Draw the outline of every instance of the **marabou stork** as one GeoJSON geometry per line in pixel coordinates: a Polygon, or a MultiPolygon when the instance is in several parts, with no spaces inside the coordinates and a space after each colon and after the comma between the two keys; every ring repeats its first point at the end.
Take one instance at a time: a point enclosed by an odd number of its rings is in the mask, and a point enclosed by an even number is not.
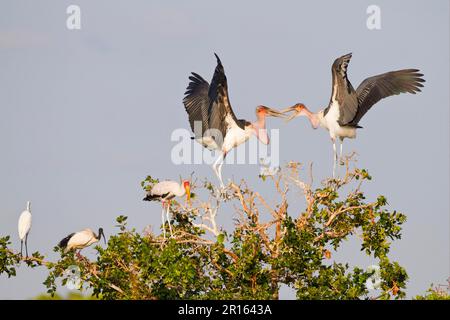
{"type": "Polygon", "coordinates": [[[186,194],[187,200],[189,202],[191,197],[190,188],[190,182],[185,179],[181,185],[175,181],[167,180],[156,183],[148,192],[146,196],[143,200],[146,201],[160,201],[162,204],[162,213],[161,213],[164,238],[166,238],[165,227],[164,228],[165,222],[164,213],[166,213],[166,217],[169,225],[169,229],[172,237],[173,234],[171,226],[170,217],[170,202],[173,198],[177,197],[181,197],[186,194]]]}
{"type": "Polygon", "coordinates": [[[18,232],[21,243],[21,251],[20,255],[22,256],[23,244],[25,241],[26,256],[28,257],[27,243],[28,235],[30,231],[32,222],[31,207],[30,209],[31,205],[30,201],[27,201],[27,208],[21,214],[19,218],[18,225],[18,232]]]}
{"type": "MultiPolygon", "coordinates": [[[[82,230],[75,233],[72,233],[60,241],[58,245],[59,247],[64,249],[64,254],[72,250],[80,250],[85,248],[93,244],[98,242],[102,236],[106,245],[106,239],[102,228],[99,228],[97,236],[91,229],[87,228],[82,230]]],[[[78,254],[79,256],[79,251],[78,254]]]]}
{"type": "Polygon", "coordinates": [[[232,149],[247,141],[252,135],[256,135],[259,140],[265,144],[269,144],[269,138],[266,130],[265,121],[266,116],[283,117],[282,113],[264,106],[257,106],[256,113],[257,120],[252,123],[242,119],[237,119],[232,109],[228,93],[227,79],[224,71],[224,67],[216,53],[217,65],[210,85],[199,75],[193,72],[189,78],[190,82],[186,90],[183,103],[188,114],[191,128],[194,133],[194,139],[206,148],[210,150],[218,150],[220,154],[213,165],[213,169],[220,182],[222,188],[224,188],[221,171],[223,163],[228,152],[232,149]]]}
{"type": "Polygon", "coordinates": [[[336,162],[338,161],[336,149],[336,138],[341,139],[340,152],[340,156],[342,159],[342,146],[344,138],[356,138],[356,128],[362,128],[359,124],[360,120],[372,106],[382,99],[393,95],[397,95],[401,93],[410,93],[414,94],[421,91],[423,76],[418,69],[406,69],[389,72],[367,78],[361,83],[355,91],[347,76],[347,68],[352,55],[351,53],[336,59],[332,66],[332,92],[328,107],[315,113],[311,112],[304,104],[300,103],[280,111],[283,112],[295,111],[286,121],[289,121],[298,116],[306,116],[310,121],[314,129],[320,126],[328,130],[333,144],[333,177],[335,177],[336,162]]]}

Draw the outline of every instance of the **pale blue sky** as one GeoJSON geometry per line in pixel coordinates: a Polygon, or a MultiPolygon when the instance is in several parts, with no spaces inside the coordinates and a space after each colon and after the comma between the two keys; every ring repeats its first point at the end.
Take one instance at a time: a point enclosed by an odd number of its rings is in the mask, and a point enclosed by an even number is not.
{"type": "MultiPolygon", "coordinates": [[[[340,55],[353,51],[348,75],[355,87],[367,76],[401,68],[420,68],[427,81],[422,94],[397,96],[384,100],[374,107],[360,123],[364,127],[353,142],[346,139],[345,152],[358,152],[358,165],[369,170],[375,179],[364,189],[369,200],[383,193],[388,199],[390,208],[408,214],[402,239],[393,246],[392,257],[407,269],[410,276],[408,296],[423,293],[431,283],[444,283],[449,274],[449,2],[445,0],[427,1],[283,1],[170,1],[9,1],[0,3],[0,143],[3,152],[0,162],[0,235],[12,234],[15,249],[20,247],[17,237],[17,220],[28,199],[32,201],[33,225],[28,247],[55,258],[51,248],[67,233],[87,227],[103,226],[107,235],[113,232],[115,217],[121,214],[129,215],[130,225],[142,230],[147,224],[160,225],[160,206],[141,201],[143,195],[139,183],[148,174],[163,178],[177,179],[194,171],[197,177],[214,176],[208,165],[174,166],[170,160],[172,130],[189,127],[182,101],[189,73],[194,70],[209,80],[215,66],[214,51],[220,55],[228,77],[231,102],[238,117],[254,121],[254,107],[260,104],[282,108],[300,101],[316,111],[329,102],[331,86],[331,63],[340,55]],[[82,30],[66,30],[66,7],[74,2],[82,8],[82,30]],[[366,28],[366,9],[372,3],[381,7],[382,30],[371,31],[366,28]]],[[[331,173],[332,148],[326,130],[313,131],[303,118],[287,124],[271,120],[268,127],[280,129],[280,157],[282,163],[293,160],[314,164],[317,182],[331,173]]],[[[20,268],[15,280],[0,276],[0,298],[29,298],[44,291],[45,270],[20,268]]],[[[246,178],[252,187],[267,195],[271,190],[257,178],[259,168],[255,165],[224,165],[224,178],[246,178]]],[[[373,262],[362,254],[355,243],[349,242],[336,258],[366,267],[373,262]]],[[[223,215],[218,218],[226,227],[231,225],[232,217],[223,215]]],[[[283,289],[282,298],[293,298],[291,290],[283,289]]]]}

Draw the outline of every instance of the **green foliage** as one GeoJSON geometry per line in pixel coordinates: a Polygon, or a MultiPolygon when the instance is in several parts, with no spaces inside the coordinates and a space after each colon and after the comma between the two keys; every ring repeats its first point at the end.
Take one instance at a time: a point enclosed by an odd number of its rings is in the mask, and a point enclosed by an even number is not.
{"type": "Polygon", "coordinates": [[[25,258],[20,255],[20,253],[15,253],[7,247],[11,244],[10,236],[0,237],[0,275],[4,273],[9,277],[13,277],[16,276],[16,268],[20,262],[24,262],[28,267],[33,268],[40,266],[45,262],[43,261],[44,257],[38,252],[34,252],[30,257],[25,258]]]}
{"type": "Polygon", "coordinates": [[[151,189],[152,187],[159,182],[159,179],[152,178],[151,176],[147,176],[141,183],[141,187],[146,191],[152,190],[151,189]]]}
{"type": "Polygon", "coordinates": [[[446,285],[439,285],[435,287],[434,288],[432,284],[425,295],[418,295],[413,299],[418,300],[450,300],[450,279],[449,279],[446,285]]]}
{"type": "Polygon", "coordinates": [[[20,258],[19,255],[16,255],[11,252],[7,247],[11,244],[10,240],[10,236],[0,237],[0,274],[4,274],[3,273],[7,274],[8,278],[14,276],[16,276],[16,272],[15,265],[19,262],[20,258]]]}
{"type": "MultiPolygon", "coordinates": [[[[327,180],[315,189],[300,179],[301,164],[291,162],[287,167],[274,175],[264,177],[265,183],[272,181],[275,194],[279,195],[279,203],[271,207],[258,192],[252,190],[243,182],[239,185],[231,183],[222,193],[206,180],[197,190],[197,196],[190,205],[175,201],[171,203],[174,237],[167,239],[149,232],[141,234],[127,227],[127,216],[119,216],[116,220],[117,233],[110,236],[106,248],[95,247],[97,253],[95,262],[83,257],[78,257],[72,252],[65,254],[56,247],[54,251],[61,252],[61,258],[54,262],[47,262],[38,252],[29,258],[22,258],[7,248],[10,244],[9,237],[0,238],[0,273],[15,276],[15,267],[21,262],[33,267],[41,265],[48,268],[48,276],[44,283],[50,295],[54,295],[59,286],[67,284],[69,277],[66,271],[74,265],[78,268],[83,290],[90,289],[94,297],[105,299],[277,299],[280,286],[286,285],[296,290],[297,299],[353,299],[376,298],[384,299],[405,297],[406,271],[396,262],[389,259],[391,242],[401,238],[401,226],[406,220],[405,214],[388,210],[386,197],[380,196],[370,203],[360,189],[363,182],[373,179],[366,170],[348,170],[344,178],[327,180]],[[333,256],[345,240],[351,238],[360,240],[362,253],[375,258],[380,268],[380,288],[376,297],[372,297],[365,283],[374,274],[359,267],[333,261],[333,256]],[[238,217],[231,232],[218,227],[215,220],[217,213],[232,217],[232,213],[220,211],[223,202],[232,202],[238,217]],[[302,193],[307,206],[299,212],[288,208],[288,195],[297,196],[302,193]],[[343,191],[344,186],[353,189],[348,192],[343,191]]],[[[145,192],[158,180],[149,176],[140,184],[145,192]]]]}
{"type": "Polygon", "coordinates": [[[95,297],[90,295],[84,295],[80,293],[76,292],[69,292],[66,296],[62,296],[56,293],[52,295],[48,294],[41,294],[33,298],[33,300],[97,300],[99,299],[95,297]]]}

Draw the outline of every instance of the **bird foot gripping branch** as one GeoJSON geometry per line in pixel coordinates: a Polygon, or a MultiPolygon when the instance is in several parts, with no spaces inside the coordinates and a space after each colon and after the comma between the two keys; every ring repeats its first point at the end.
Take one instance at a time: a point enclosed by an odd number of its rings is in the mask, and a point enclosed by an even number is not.
{"type": "Polygon", "coordinates": [[[215,198],[221,201],[225,201],[230,199],[230,195],[229,195],[228,191],[230,191],[230,186],[232,183],[231,181],[227,181],[229,182],[225,185],[222,185],[214,188],[214,194],[215,198]]]}

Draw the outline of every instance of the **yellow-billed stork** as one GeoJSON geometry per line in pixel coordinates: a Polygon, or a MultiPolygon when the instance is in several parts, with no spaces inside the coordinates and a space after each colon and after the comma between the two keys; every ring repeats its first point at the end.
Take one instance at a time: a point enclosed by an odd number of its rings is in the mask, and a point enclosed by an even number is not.
{"type": "Polygon", "coordinates": [[[181,185],[175,181],[167,180],[156,183],[147,193],[147,194],[143,200],[146,201],[160,201],[162,204],[162,213],[161,213],[164,238],[166,238],[165,227],[165,222],[164,213],[165,213],[169,225],[169,229],[172,237],[173,234],[171,226],[170,217],[170,202],[173,198],[177,197],[181,197],[186,194],[187,200],[189,202],[191,197],[190,186],[190,182],[185,179],[181,185]]]}
{"type": "Polygon", "coordinates": [[[286,121],[289,121],[298,116],[306,116],[310,121],[314,129],[320,126],[328,130],[333,144],[333,177],[335,177],[336,164],[338,160],[336,149],[336,138],[339,138],[341,142],[340,149],[340,156],[342,159],[342,147],[344,138],[356,138],[356,128],[363,128],[358,124],[361,119],[373,105],[384,98],[402,93],[410,93],[414,94],[421,91],[420,89],[425,81],[418,69],[406,69],[389,72],[367,78],[361,83],[355,91],[347,76],[347,67],[353,54],[350,53],[336,59],[332,66],[332,94],[327,108],[314,113],[310,111],[304,104],[300,103],[280,111],[283,112],[295,111],[286,121]]]}
{"type": "Polygon", "coordinates": [[[217,65],[212,79],[210,84],[199,75],[193,72],[189,78],[190,82],[186,90],[183,103],[188,114],[191,128],[194,133],[194,139],[206,148],[210,150],[219,150],[220,154],[213,165],[213,169],[220,182],[222,188],[224,187],[221,170],[224,161],[227,154],[230,150],[247,141],[252,135],[256,135],[261,142],[265,144],[269,144],[269,138],[267,133],[265,120],[266,116],[283,117],[284,115],[278,111],[272,109],[265,106],[257,106],[256,111],[257,121],[252,123],[242,119],[237,119],[232,109],[228,93],[227,79],[220,58],[215,54],[217,61],[217,65]]]}

